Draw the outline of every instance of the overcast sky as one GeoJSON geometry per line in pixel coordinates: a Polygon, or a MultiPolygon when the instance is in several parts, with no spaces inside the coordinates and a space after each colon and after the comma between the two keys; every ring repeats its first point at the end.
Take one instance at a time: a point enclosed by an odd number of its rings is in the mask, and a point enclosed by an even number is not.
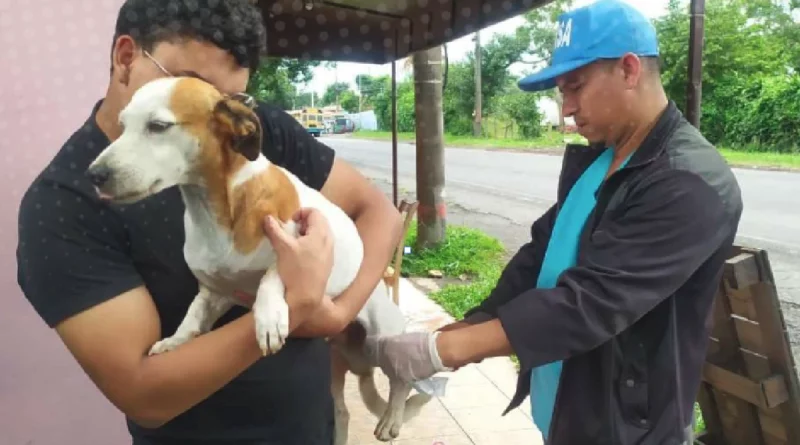
{"type": "MultiPolygon", "coordinates": [[[[319,67],[314,70],[314,79],[307,85],[307,90],[316,90],[321,96],[329,84],[338,81],[344,81],[350,83],[353,89],[357,90],[354,82],[357,74],[383,75],[391,75],[391,64],[375,65],[340,62],[336,70],[319,67]]],[[[666,13],[668,0],[624,0],[640,9],[649,18],[655,18],[666,13]]],[[[461,60],[474,46],[472,39],[473,35],[469,34],[448,44],[448,55],[451,61],[461,60]]],[[[524,20],[520,17],[515,17],[484,29],[481,33],[482,42],[488,42],[493,34],[500,32],[513,32],[524,20]]],[[[594,0],[575,0],[575,7],[583,6],[592,2],[594,0]]],[[[398,64],[398,76],[403,76],[403,71],[398,64]]]]}

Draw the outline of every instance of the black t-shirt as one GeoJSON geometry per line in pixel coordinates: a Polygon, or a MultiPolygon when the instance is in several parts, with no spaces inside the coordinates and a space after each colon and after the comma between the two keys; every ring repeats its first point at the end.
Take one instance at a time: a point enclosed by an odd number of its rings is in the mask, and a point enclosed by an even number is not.
{"type": "MultiPolygon", "coordinates": [[[[110,142],[94,121],[99,101],[84,125],[72,135],[50,163],[34,181],[23,197],[19,214],[18,283],[33,307],[50,327],[71,316],[142,284],[146,285],[156,304],[164,338],[174,333],[198,290],[197,282],[183,258],[184,227],[183,222],[184,204],[177,188],[173,187],[133,205],[109,205],[99,200],[84,173],[89,164],[110,142]]],[[[136,444],[177,444],[206,443],[328,445],[332,443],[333,409],[330,391],[330,359],[328,345],[324,339],[289,339],[279,354],[263,358],[226,386],[161,428],[145,429],[128,420],[128,426],[136,444]]],[[[280,109],[259,103],[258,111],[264,131],[263,151],[267,158],[291,171],[312,188],[321,189],[333,165],[334,151],[308,134],[296,120],[280,109]]],[[[216,328],[243,314],[246,309],[235,307],[218,322],[216,328]]]]}

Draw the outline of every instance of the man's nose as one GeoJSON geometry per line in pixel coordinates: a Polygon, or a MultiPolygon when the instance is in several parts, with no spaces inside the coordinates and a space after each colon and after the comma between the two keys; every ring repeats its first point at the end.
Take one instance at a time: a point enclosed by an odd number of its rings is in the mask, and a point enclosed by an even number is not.
{"type": "Polygon", "coordinates": [[[92,184],[98,187],[100,187],[106,183],[109,179],[111,175],[111,171],[108,167],[102,166],[98,166],[87,169],[86,175],[92,184]]]}

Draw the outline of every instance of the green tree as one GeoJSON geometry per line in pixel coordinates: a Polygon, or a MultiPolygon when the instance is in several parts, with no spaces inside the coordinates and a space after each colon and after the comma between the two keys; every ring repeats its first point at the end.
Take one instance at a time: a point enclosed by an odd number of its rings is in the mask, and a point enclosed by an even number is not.
{"type": "MultiPolygon", "coordinates": [[[[759,86],[769,84],[768,79],[790,77],[790,69],[796,62],[797,44],[787,40],[798,27],[790,15],[789,5],[781,0],[709,0],[706,5],[705,36],[703,59],[702,109],[701,128],[706,136],[715,144],[754,139],[753,135],[737,134],[749,126],[741,124],[753,103],[757,101],[762,91],[759,86]]],[[[689,37],[689,18],[685,6],[679,0],[671,0],[666,15],[655,22],[661,46],[663,65],[662,77],[668,96],[685,110],[686,96],[688,53],[686,43],[689,37]]]]}
{"type": "Polygon", "coordinates": [[[297,93],[296,85],[306,83],[312,79],[312,70],[321,64],[317,61],[307,61],[296,59],[288,59],[268,58],[263,60],[258,69],[252,71],[249,78],[247,92],[258,99],[289,110],[297,93]]]}
{"type": "Polygon", "coordinates": [[[322,99],[321,105],[325,106],[337,104],[341,104],[341,95],[346,92],[351,91],[349,84],[345,82],[334,82],[328,86],[323,94],[322,99]]]}
{"type": "Polygon", "coordinates": [[[342,93],[339,97],[339,103],[342,108],[349,113],[353,113],[358,112],[359,99],[357,95],[351,90],[347,90],[342,93]]]}
{"type": "Polygon", "coordinates": [[[515,86],[508,88],[507,92],[499,97],[497,107],[499,113],[514,122],[519,130],[519,137],[527,139],[533,139],[542,136],[544,128],[542,125],[543,116],[538,107],[538,102],[544,94],[540,93],[532,93],[521,91],[515,86]]]}
{"type": "Polygon", "coordinates": [[[301,93],[297,93],[294,99],[293,104],[291,107],[293,109],[298,109],[306,107],[317,106],[320,104],[320,99],[319,95],[315,92],[303,92],[301,93]],[[311,99],[313,94],[313,100],[311,99]]]}

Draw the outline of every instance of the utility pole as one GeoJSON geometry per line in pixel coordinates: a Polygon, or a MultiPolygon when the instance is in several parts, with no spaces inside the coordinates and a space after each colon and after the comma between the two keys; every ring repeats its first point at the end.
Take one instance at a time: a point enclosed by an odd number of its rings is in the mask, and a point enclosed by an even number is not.
{"type": "Polygon", "coordinates": [[[482,135],[482,103],[481,54],[480,31],[476,31],[474,40],[475,42],[475,67],[474,71],[475,89],[474,127],[473,131],[476,138],[482,135]]]}
{"type": "Polygon", "coordinates": [[[362,77],[362,75],[358,75],[357,78],[357,85],[359,93],[359,97],[358,112],[361,113],[362,111],[363,96],[361,83],[362,77]]]}
{"type": "Polygon", "coordinates": [[[418,206],[418,233],[416,249],[419,250],[436,246],[445,240],[446,216],[446,206],[443,195],[445,183],[444,164],[444,149],[443,138],[444,130],[442,100],[442,46],[437,46],[430,49],[414,53],[413,57],[415,93],[416,128],[416,183],[418,206]]]}
{"type": "Polygon", "coordinates": [[[687,99],[686,110],[687,120],[698,129],[700,128],[701,108],[702,72],[702,60],[704,41],[704,30],[705,0],[691,0],[689,56],[688,63],[688,72],[689,80],[687,88],[687,99]]]}

